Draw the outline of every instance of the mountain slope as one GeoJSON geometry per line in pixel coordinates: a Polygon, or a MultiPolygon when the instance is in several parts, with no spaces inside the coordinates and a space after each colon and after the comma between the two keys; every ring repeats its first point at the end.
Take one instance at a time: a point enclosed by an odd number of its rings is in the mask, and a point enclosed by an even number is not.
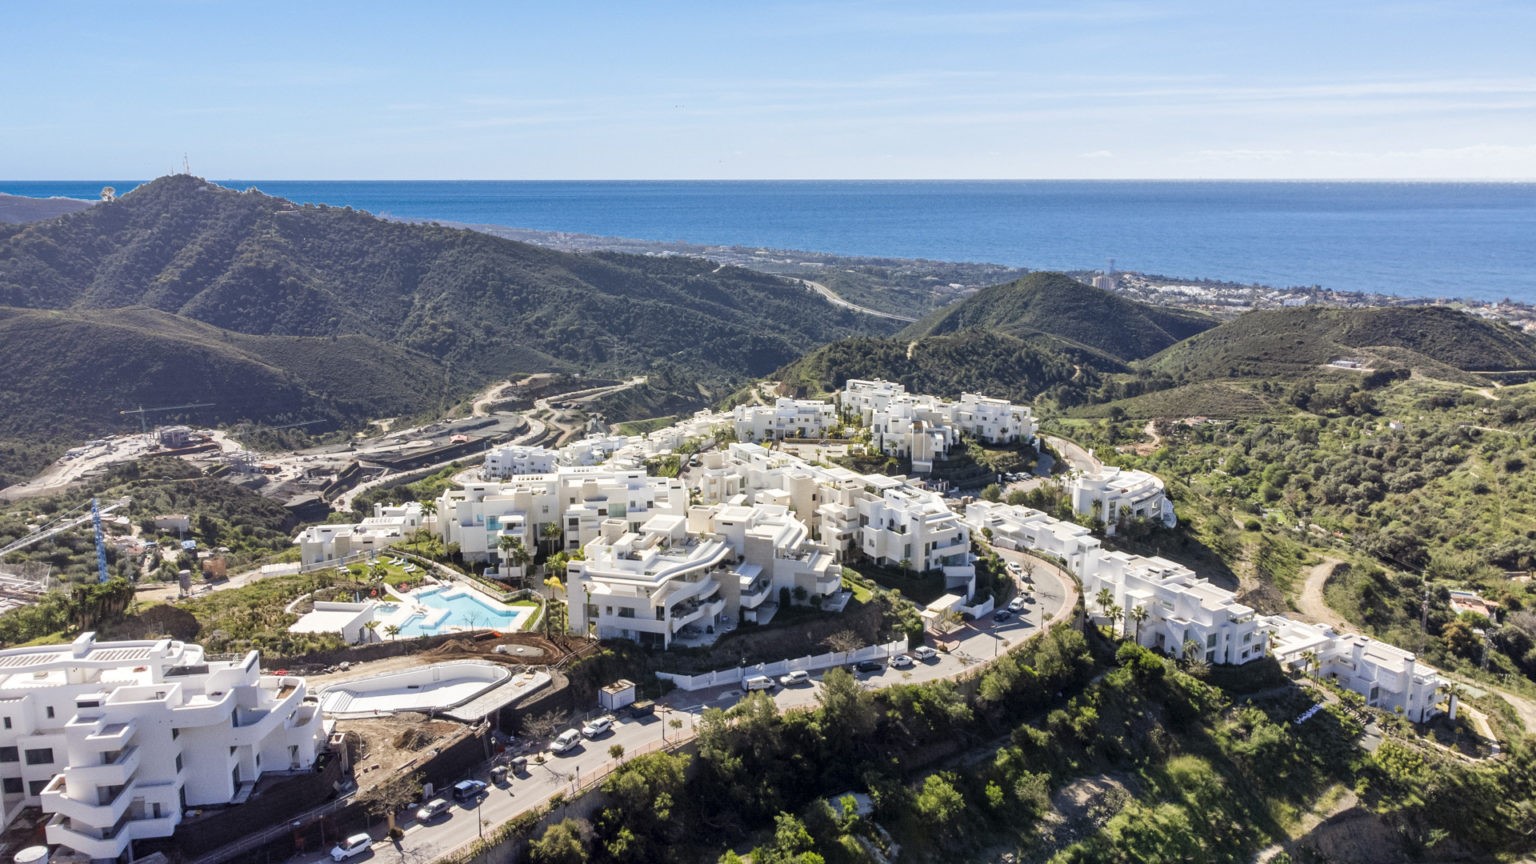
{"type": "Polygon", "coordinates": [[[1023,340],[995,332],[969,331],[958,334],[933,336],[912,340],[897,338],[853,338],[826,345],[774,373],[774,377],[799,393],[821,393],[840,389],[851,378],[881,378],[901,383],[911,391],[955,398],[965,391],[1024,403],[1049,390],[1059,397],[1068,387],[1090,390],[1098,384],[1098,375],[1090,368],[1083,368],[1057,352],[1042,350],[1023,340]]]}
{"type": "Polygon", "coordinates": [[[0,223],[25,223],[49,219],[88,208],[96,202],[67,198],[36,198],[0,193],[0,223]]]}
{"type": "Polygon", "coordinates": [[[1536,340],[1503,324],[1481,319],[1447,307],[1307,308],[1250,312],[1159,353],[1147,361],[1147,367],[1183,380],[1298,374],[1343,357],[1358,357],[1396,366],[1414,368],[1433,377],[1445,377],[1445,367],[1465,372],[1536,369],[1536,340]]]}
{"type": "Polygon", "coordinates": [[[888,332],[891,327],[818,301],[779,278],[689,259],[610,255],[582,256],[547,250],[470,231],[384,221],[347,208],[303,207],[255,192],[238,193],[181,174],[155,180],[114,201],[50,223],[0,227],[0,306],[63,309],[144,306],[247,334],[296,336],[369,335],[425,352],[478,379],[522,370],[525,352],[629,372],[664,357],[707,376],[759,375],[798,356],[806,346],[858,333],[888,332]]]}
{"type": "Polygon", "coordinates": [[[903,330],[898,336],[909,338],[949,334],[971,329],[992,330],[1023,339],[1034,340],[1043,347],[1076,348],[1112,358],[1110,364],[1144,358],[1215,325],[1217,321],[1196,313],[1159,307],[1119,297],[1057,273],[1039,272],[1010,283],[988,287],[962,302],[940,309],[903,330]]]}

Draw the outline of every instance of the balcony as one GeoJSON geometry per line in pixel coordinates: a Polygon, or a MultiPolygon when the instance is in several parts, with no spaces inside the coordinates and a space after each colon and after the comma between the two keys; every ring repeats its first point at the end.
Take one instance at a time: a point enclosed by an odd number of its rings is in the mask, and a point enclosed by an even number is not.
{"type": "Polygon", "coordinates": [[[771,596],[772,580],[760,579],[743,589],[740,598],[740,604],[742,608],[747,609],[757,608],[771,596]]]}
{"type": "Polygon", "coordinates": [[[126,820],[112,822],[110,828],[99,829],[62,815],[55,815],[46,825],[46,841],[51,844],[60,844],[92,859],[116,859],[127,849],[133,833],[128,830],[126,820]]]}
{"type": "MultiPolygon", "coordinates": [[[[113,797],[93,805],[84,800],[77,800],[66,795],[67,785],[66,774],[60,773],[54,777],[44,789],[41,795],[42,808],[45,812],[56,813],[84,825],[115,825],[123,818],[132,799],[134,784],[130,782],[122,786],[113,797]]],[[[75,787],[94,800],[100,794],[95,787],[88,786],[83,787],[78,780],[75,787]]]]}
{"type": "Polygon", "coordinates": [[[682,612],[675,611],[670,619],[672,632],[675,633],[692,623],[708,618],[712,621],[715,617],[724,611],[725,605],[724,600],[716,599],[685,608],[682,612]]]}
{"type": "Polygon", "coordinates": [[[132,780],[140,764],[140,749],[136,746],[132,746],[113,754],[102,754],[114,756],[110,760],[96,765],[73,765],[65,768],[62,774],[68,782],[84,788],[126,785],[132,780]]]}
{"type": "Polygon", "coordinates": [[[93,746],[97,746],[104,750],[119,749],[125,745],[135,732],[135,726],[132,721],[106,724],[86,736],[86,741],[93,746]]]}
{"type": "Polygon", "coordinates": [[[190,698],[183,704],[172,709],[171,714],[173,728],[181,728],[216,725],[227,721],[233,706],[233,691],[215,691],[206,695],[198,695],[190,698]]]}

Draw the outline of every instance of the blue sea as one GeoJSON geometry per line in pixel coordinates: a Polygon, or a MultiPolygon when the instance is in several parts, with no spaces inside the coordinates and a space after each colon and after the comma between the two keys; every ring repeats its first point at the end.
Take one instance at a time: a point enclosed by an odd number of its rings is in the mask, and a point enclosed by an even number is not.
{"type": "MultiPolygon", "coordinates": [[[[984,262],[1039,269],[1102,269],[1112,257],[1119,269],[1169,276],[1426,297],[1456,297],[1536,303],[1536,184],[1410,182],[935,181],[289,181],[218,180],[237,190],[250,186],[298,202],[354,207],[384,216],[507,226],[651,240],[818,251],[837,254],[984,262]]],[[[126,192],[136,181],[0,182],[0,193],[94,198],[104,184],[126,192]]]]}

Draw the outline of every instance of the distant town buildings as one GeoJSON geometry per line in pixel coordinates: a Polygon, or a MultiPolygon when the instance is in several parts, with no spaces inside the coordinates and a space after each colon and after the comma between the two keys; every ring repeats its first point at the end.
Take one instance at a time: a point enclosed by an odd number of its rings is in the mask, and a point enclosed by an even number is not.
{"type": "Polygon", "coordinates": [[[122,859],[133,841],[173,835],[187,808],[231,804],[248,792],[263,773],[310,770],[323,741],[322,718],[301,677],[261,675],[256,651],[228,660],[207,656],[199,646],[172,640],[100,642],[88,631],[69,644],[0,650],[0,782],[0,814],[7,825],[23,806],[40,806],[47,818],[46,839],[95,860],[122,859]]]}

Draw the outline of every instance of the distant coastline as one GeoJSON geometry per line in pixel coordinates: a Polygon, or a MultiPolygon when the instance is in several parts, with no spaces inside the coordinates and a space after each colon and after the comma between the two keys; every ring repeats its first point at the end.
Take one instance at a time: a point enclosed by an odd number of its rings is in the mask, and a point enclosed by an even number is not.
{"type": "MultiPolygon", "coordinates": [[[[470,225],[543,245],[632,251],[642,254],[697,254],[740,262],[839,261],[978,262],[977,276],[995,270],[1053,269],[1085,275],[1107,267],[1111,256],[1127,273],[1121,285],[1141,298],[1177,303],[1266,306],[1318,301],[1343,304],[1456,303],[1495,317],[1526,321],[1536,288],[1536,183],[1145,181],[657,181],[589,182],[245,181],[220,181],[223,186],[251,188],[304,203],[350,206],[390,218],[470,225]]],[[[134,181],[0,182],[0,193],[94,199],[104,184],[131,190],[134,181]]]]}

